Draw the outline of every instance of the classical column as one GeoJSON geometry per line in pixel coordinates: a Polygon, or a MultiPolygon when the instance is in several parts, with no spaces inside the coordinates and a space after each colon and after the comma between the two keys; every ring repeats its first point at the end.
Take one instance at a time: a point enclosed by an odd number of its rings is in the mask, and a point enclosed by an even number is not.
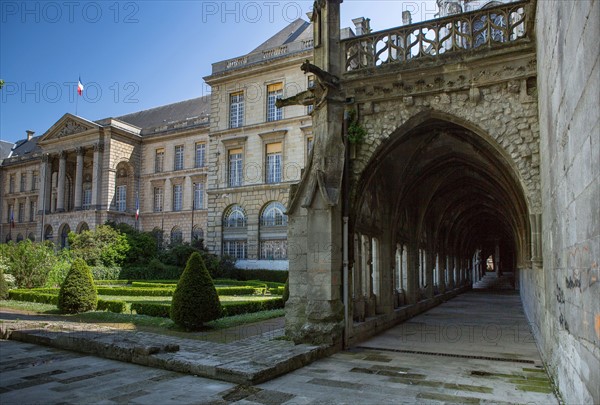
{"type": "Polygon", "coordinates": [[[194,192],[192,184],[192,180],[191,177],[187,176],[184,181],[183,194],[183,210],[186,211],[191,211],[193,206],[194,196],[194,192]]]}
{"type": "Polygon", "coordinates": [[[76,147],[76,154],[77,158],[76,162],[75,185],[75,199],[74,197],[75,205],[75,210],[81,210],[82,206],[82,193],[83,177],[84,151],[83,147],[76,147]]]}
{"type": "Polygon", "coordinates": [[[172,211],[172,202],[173,192],[171,183],[170,179],[166,178],[164,185],[163,197],[164,201],[163,208],[164,206],[163,211],[168,212],[172,211]]]}
{"type": "Polygon", "coordinates": [[[49,197],[50,195],[49,179],[51,175],[51,171],[49,165],[49,154],[42,154],[42,161],[40,165],[40,175],[39,179],[40,185],[39,190],[38,205],[39,214],[43,213],[48,212],[50,205],[49,197]]]}
{"type": "Polygon", "coordinates": [[[434,295],[434,266],[437,266],[435,258],[435,255],[431,249],[427,248],[425,251],[426,260],[425,258],[426,267],[425,271],[426,285],[426,296],[431,299],[434,295]]]}
{"type": "Polygon", "coordinates": [[[104,147],[103,143],[95,143],[93,150],[93,163],[92,186],[92,200],[91,204],[94,209],[98,209],[99,199],[99,182],[101,178],[102,158],[104,147]]]}
{"type": "Polygon", "coordinates": [[[59,154],[59,168],[58,175],[57,198],[57,204],[56,208],[58,212],[64,212],[65,192],[66,167],[66,152],[62,150],[59,154]]]}

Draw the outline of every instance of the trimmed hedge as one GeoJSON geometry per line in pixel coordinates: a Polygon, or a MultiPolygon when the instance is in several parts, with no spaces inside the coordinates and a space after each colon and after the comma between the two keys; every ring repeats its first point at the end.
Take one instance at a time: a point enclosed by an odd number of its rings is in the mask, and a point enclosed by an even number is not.
{"type": "Polygon", "coordinates": [[[22,301],[58,305],[58,295],[34,291],[27,289],[14,289],[9,291],[9,299],[18,301],[22,301]]]}
{"type": "Polygon", "coordinates": [[[287,279],[288,275],[288,271],[276,270],[248,270],[236,269],[234,277],[239,280],[259,280],[270,281],[279,283],[284,284],[287,279]]]}
{"type": "MultiPolygon", "coordinates": [[[[248,302],[235,302],[224,305],[222,305],[222,317],[231,316],[262,311],[284,308],[284,303],[281,298],[268,300],[248,302]]],[[[168,318],[170,311],[170,304],[148,302],[140,303],[131,303],[131,309],[136,311],[136,314],[168,318]]]]}
{"type": "Polygon", "coordinates": [[[145,315],[150,316],[157,317],[170,318],[170,309],[171,305],[167,304],[147,302],[137,302],[131,304],[131,310],[135,310],[138,315],[145,315]]]}
{"type": "MultiPolygon", "coordinates": [[[[127,287],[98,287],[97,290],[99,295],[123,296],[172,296],[175,290],[175,286],[168,288],[159,288],[127,287]]],[[[264,288],[258,288],[250,286],[244,287],[218,287],[216,288],[218,296],[243,295],[253,295],[255,294],[260,295],[264,294],[264,288]]]]}
{"type": "Polygon", "coordinates": [[[115,286],[127,285],[130,283],[129,280],[95,280],[95,284],[98,286],[110,286],[114,285],[115,286]]]}
{"type": "Polygon", "coordinates": [[[134,281],[132,282],[131,283],[131,287],[134,288],[175,288],[177,283],[160,283],[142,282],[138,282],[134,281]]]}
{"type": "Polygon", "coordinates": [[[127,303],[124,301],[111,301],[102,299],[98,299],[97,310],[102,311],[107,311],[115,313],[122,313],[127,312],[127,303]]]}

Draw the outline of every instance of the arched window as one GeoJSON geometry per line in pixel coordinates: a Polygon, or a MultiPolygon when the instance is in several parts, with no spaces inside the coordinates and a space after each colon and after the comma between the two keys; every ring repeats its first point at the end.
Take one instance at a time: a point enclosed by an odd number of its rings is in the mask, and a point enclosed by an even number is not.
{"type": "Polygon", "coordinates": [[[87,223],[86,222],[82,222],[78,225],[77,229],[77,233],[80,234],[85,231],[88,231],[89,229],[89,227],[87,223]]]}
{"type": "Polygon", "coordinates": [[[176,226],[172,228],[171,233],[171,244],[179,244],[183,242],[183,234],[181,228],[177,226],[176,226]]]}
{"type": "Polygon", "coordinates": [[[64,224],[61,228],[60,235],[60,247],[63,248],[67,248],[68,246],[68,235],[70,231],[70,228],[68,224],[64,224]]]}
{"type": "Polygon", "coordinates": [[[261,217],[261,226],[287,226],[287,215],[284,215],[285,209],[282,203],[276,202],[271,202],[264,208],[261,217]]]}
{"type": "Polygon", "coordinates": [[[223,225],[223,254],[238,259],[247,259],[247,216],[243,208],[238,205],[232,205],[224,212],[222,221],[223,225]]]}
{"type": "Polygon", "coordinates": [[[53,238],[53,229],[51,225],[47,225],[45,229],[44,235],[44,239],[46,240],[50,240],[50,242],[53,238]]]}
{"type": "Polygon", "coordinates": [[[22,234],[20,232],[17,236],[17,237],[16,241],[19,242],[23,240],[24,239],[22,234]]]}
{"type": "Polygon", "coordinates": [[[288,220],[285,214],[285,207],[279,202],[274,201],[267,204],[263,209],[260,218],[260,258],[264,260],[283,260],[287,259],[287,224],[288,220]]]}
{"type": "Polygon", "coordinates": [[[223,218],[223,228],[241,228],[247,226],[247,221],[245,212],[241,206],[237,205],[232,205],[229,209],[225,211],[223,218]]]}
{"type": "Polygon", "coordinates": [[[201,226],[195,225],[192,231],[192,240],[195,241],[199,241],[204,239],[204,232],[202,228],[200,227],[201,226]]]}
{"type": "Polygon", "coordinates": [[[35,242],[35,235],[33,233],[29,233],[28,238],[30,241],[35,242]]]}

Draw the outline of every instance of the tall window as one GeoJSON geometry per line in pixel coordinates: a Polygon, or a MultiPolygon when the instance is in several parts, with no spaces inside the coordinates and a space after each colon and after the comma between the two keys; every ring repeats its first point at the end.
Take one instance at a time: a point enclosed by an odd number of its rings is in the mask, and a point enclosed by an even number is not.
{"type": "Polygon", "coordinates": [[[183,187],[181,184],[177,184],[173,186],[173,211],[181,211],[182,209],[183,193],[183,187]]]}
{"type": "MultiPolygon", "coordinates": [[[[315,82],[313,74],[308,76],[308,81],[307,88],[309,89],[313,89],[315,86],[315,82]]],[[[311,114],[314,110],[314,105],[312,104],[307,106],[307,114],[311,114]]]]}
{"type": "Polygon", "coordinates": [[[224,215],[223,222],[223,228],[241,228],[246,227],[246,215],[243,209],[239,205],[234,205],[228,209],[224,215]]]}
{"type": "Polygon", "coordinates": [[[177,226],[175,226],[171,231],[171,244],[179,244],[183,242],[183,233],[181,229],[177,226]]]}
{"type": "Polygon", "coordinates": [[[155,172],[158,173],[163,172],[164,168],[164,162],[165,150],[162,148],[158,149],[156,149],[155,158],[155,172]]]}
{"type": "Polygon", "coordinates": [[[223,243],[223,255],[230,256],[236,259],[247,259],[247,242],[244,240],[225,240],[223,243]]]}
{"type": "Polygon", "coordinates": [[[194,183],[194,199],[193,203],[194,205],[193,209],[203,209],[204,207],[204,183],[194,183]]]}
{"type": "Polygon", "coordinates": [[[26,173],[21,173],[20,182],[20,191],[22,192],[26,191],[26,187],[27,177],[26,173]]]}
{"type": "Polygon", "coordinates": [[[37,207],[37,203],[36,201],[32,201],[30,202],[29,213],[29,221],[32,222],[35,220],[36,213],[37,207]]]}
{"type": "Polygon", "coordinates": [[[161,187],[155,187],[154,190],[154,212],[162,212],[163,210],[163,188],[161,187]]]}
{"type": "Polygon", "coordinates": [[[246,215],[242,207],[238,205],[233,205],[226,210],[223,216],[223,254],[239,259],[247,259],[247,224],[246,215]]]}
{"type": "Polygon", "coordinates": [[[23,223],[25,218],[25,203],[19,203],[18,220],[19,223],[23,223]]]}
{"type": "Polygon", "coordinates": [[[174,166],[174,170],[183,170],[184,166],[184,146],[182,145],[177,145],[179,146],[175,146],[175,155],[174,166]]]}
{"type": "Polygon", "coordinates": [[[234,149],[229,151],[229,187],[236,187],[242,185],[243,175],[243,152],[241,148],[239,149],[234,149]]]}
{"type": "Polygon", "coordinates": [[[288,220],[283,204],[276,202],[270,202],[263,210],[260,219],[260,258],[266,260],[282,260],[287,259],[287,226],[288,220]]]}
{"type": "Polygon", "coordinates": [[[92,195],[92,188],[91,183],[87,182],[88,183],[84,183],[83,188],[82,208],[85,210],[89,209],[91,205],[92,195]]]}
{"type": "Polygon", "coordinates": [[[39,175],[37,171],[34,171],[32,174],[32,181],[31,190],[33,191],[38,189],[38,181],[39,175]]]}
{"type": "Polygon", "coordinates": [[[121,212],[125,212],[126,210],[126,202],[127,186],[125,185],[119,185],[121,186],[117,186],[117,190],[116,203],[117,211],[121,212]]]}
{"type": "Polygon", "coordinates": [[[266,145],[266,183],[277,183],[281,182],[281,177],[282,143],[274,143],[266,145]]]}
{"type": "Polygon", "coordinates": [[[9,180],[9,191],[10,193],[14,193],[15,191],[15,175],[13,174],[14,175],[10,175],[9,180]]]}
{"type": "Polygon", "coordinates": [[[283,108],[276,108],[276,100],[283,97],[283,83],[275,83],[267,86],[267,121],[272,121],[281,120],[283,117],[283,108]]]}
{"type": "Polygon", "coordinates": [[[243,92],[237,92],[230,95],[230,128],[237,128],[243,126],[244,116],[244,96],[243,92]]]}
{"type": "Polygon", "coordinates": [[[198,168],[203,167],[205,166],[206,148],[206,144],[204,143],[197,143],[195,147],[195,167],[198,168]]]}

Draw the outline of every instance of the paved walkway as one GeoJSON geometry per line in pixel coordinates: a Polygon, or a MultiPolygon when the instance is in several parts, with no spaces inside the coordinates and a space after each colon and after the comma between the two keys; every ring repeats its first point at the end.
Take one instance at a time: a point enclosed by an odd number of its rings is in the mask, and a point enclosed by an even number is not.
{"type": "MultiPolygon", "coordinates": [[[[341,352],[264,383],[250,386],[201,378],[160,369],[124,363],[13,341],[0,341],[0,404],[41,403],[132,403],[289,404],[321,404],[472,403],[491,404],[522,403],[546,405],[558,403],[533,342],[516,293],[469,292],[372,339],[351,350],[341,352]]],[[[245,354],[229,353],[230,361],[242,361],[245,354]]],[[[279,341],[274,340],[271,347],[276,348],[279,341]]]]}

